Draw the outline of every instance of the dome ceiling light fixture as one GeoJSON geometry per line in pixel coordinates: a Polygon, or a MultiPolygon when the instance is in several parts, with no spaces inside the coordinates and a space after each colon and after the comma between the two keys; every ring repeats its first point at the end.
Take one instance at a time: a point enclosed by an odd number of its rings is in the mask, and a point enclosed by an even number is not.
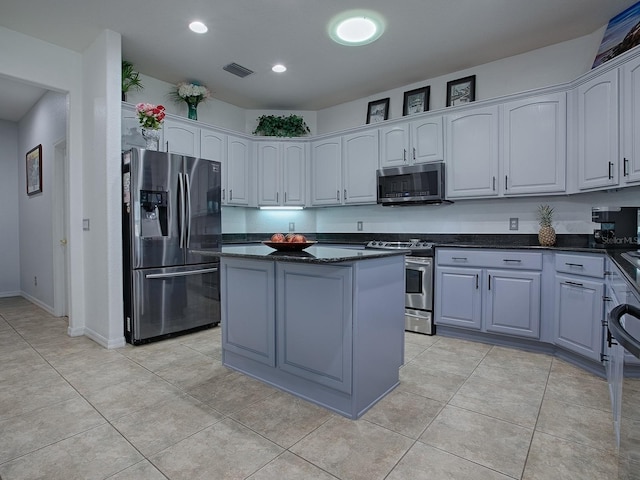
{"type": "Polygon", "coordinates": [[[340,44],[350,46],[359,46],[371,43],[378,39],[383,34],[385,27],[385,23],[383,17],[376,12],[368,10],[351,10],[342,13],[336,16],[329,22],[328,33],[331,39],[340,44]]]}
{"type": "Polygon", "coordinates": [[[189,24],[189,29],[194,32],[196,33],[203,34],[207,32],[208,31],[208,27],[203,23],[199,21],[194,21],[189,24]]]}
{"type": "Polygon", "coordinates": [[[278,73],[282,73],[286,71],[288,69],[282,64],[277,64],[272,67],[272,71],[278,73]]]}

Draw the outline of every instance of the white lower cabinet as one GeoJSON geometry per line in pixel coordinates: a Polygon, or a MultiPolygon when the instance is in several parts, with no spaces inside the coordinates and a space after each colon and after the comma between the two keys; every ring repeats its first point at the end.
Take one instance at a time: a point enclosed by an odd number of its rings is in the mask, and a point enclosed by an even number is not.
{"type": "Polygon", "coordinates": [[[538,253],[510,251],[447,249],[438,252],[437,257],[435,305],[435,325],[447,325],[491,333],[503,334],[520,337],[539,338],[541,313],[540,315],[542,255],[538,253]],[[469,265],[464,267],[450,266],[456,265],[469,265]]]}
{"type": "Polygon", "coordinates": [[[602,321],[604,313],[603,301],[604,287],[603,282],[580,277],[561,274],[556,274],[555,343],[574,353],[579,354],[593,360],[600,361],[602,345],[602,321]]]}
{"type": "Polygon", "coordinates": [[[533,338],[539,338],[540,326],[540,317],[541,273],[537,272],[500,270],[486,270],[486,282],[487,286],[485,312],[485,325],[486,331],[533,338]]]}
{"type": "Polygon", "coordinates": [[[448,325],[462,327],[477,330],[481,330],[482,299],[480,287],[481,269],[449,267],[438,267],[436,271],[436,291],[435,304],[436,316],[435,321],[436,325],[448,325]]]}

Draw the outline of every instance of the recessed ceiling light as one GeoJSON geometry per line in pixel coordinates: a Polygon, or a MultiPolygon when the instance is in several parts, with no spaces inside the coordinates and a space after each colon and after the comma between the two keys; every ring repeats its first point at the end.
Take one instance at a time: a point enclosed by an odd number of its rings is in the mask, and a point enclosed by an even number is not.
{"type": "Polygon", "coordinates": [[[207,32],[208,31],[208,27],[203,23],[199,21],[194,21],[189,24],[189,27],[193,32],[202,34],[207,32]]]}
{"type": "Polygon", "coordinates": [[[282,73],[286,71],[287,69],[284,65],[280,64],[277,64],[272,67],[272,71],[278,73],[282,73]]]}
{"type": "Polygon", "coordinates": [[[352,10],[343,13],[333,18],[329,25],[329,36],[336,42],[345,45],[355,46],[364,45],[371,43],[378,39],[384,32],[385,24],[381,16],[377,13],[372,11],[358,10],[352,10]]]}

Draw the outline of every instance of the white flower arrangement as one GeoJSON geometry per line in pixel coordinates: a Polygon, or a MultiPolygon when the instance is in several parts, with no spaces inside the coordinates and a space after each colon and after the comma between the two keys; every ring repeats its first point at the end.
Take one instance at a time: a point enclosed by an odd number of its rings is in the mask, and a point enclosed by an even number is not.
{"type": "Polygon", "coordinates": [[[192,83],[182,82],[177,84],[175,94],[177,98],[191,104],[197,105],[201,102],[211,97],[211,91],[205,86],[192,83]]]}

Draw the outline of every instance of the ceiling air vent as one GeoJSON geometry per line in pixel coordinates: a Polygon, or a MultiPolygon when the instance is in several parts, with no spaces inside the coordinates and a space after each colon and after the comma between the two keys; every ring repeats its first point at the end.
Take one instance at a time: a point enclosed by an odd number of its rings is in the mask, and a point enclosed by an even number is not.
{"type": "Polygon", "coordinates": [[[243,78],[255,72],[240,65],[236,63],[231,63],[224,66],[223,69],[239,77],[243,78]]]}

